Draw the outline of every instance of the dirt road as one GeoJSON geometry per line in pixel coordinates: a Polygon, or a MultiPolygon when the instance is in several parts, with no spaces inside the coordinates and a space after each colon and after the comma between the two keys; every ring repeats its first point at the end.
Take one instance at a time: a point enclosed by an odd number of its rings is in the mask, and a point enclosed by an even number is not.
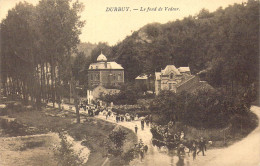
{"type": "MultiPolygon", "coordinates": [[[[203,166],[260,166],[260,126],[259,126],[245,138],[242,140],[226,148],[218,149],[214,149],[206,151],[206,156],[200,156],[202,155],[197,156],[196,160],[193,161],[191,157],[186,157],[184,162],[180,165],[203,166]]],[[[147,127],[143,130],[140,129],[140,121],[134,121],[130,122],[123,122],[117,123],[134,131],[134,125],[138,125],[139,129],[137,134],[138,138],[143,140],[144,143],[148,145],[149,149],[147,154],[146,154],[145,158],[142,162],[138,159],[131,162],[131,165],[145,165],[149,166],[151,165],[155,166],[168,165],[179,165],[178,163],[179,161],[177,157],[168,155],[166,149],[159,149],[153,146],[151,143],[152,134],[150,132],[149,127],[147,127]]],[[[260,107],[252,106],[251,109],[258,117],[260,120],[260,107]]],[[[115,118],[110,117],[107,121],[115,123],[115,118]]],[[[97,116],[100,118],[106,120],[104,116],[97,116]]]]}
{"type": "MultiPolygon", "coordinates": [[[[201,166],[209,166],[207,165],[214,166],[259,166],[260,164],[260,127],[258,124],[258,127],[245,138],[242,140],[226,148],[222,149],[215,149],[207,151],[207,156],[203,157],[198,157],[198,158],[194,163],[194,165],[201,166]]],[[[251,109],[258,117],[259,120],[260,118],[260,107],[254,106],[252,106],[251,109]]]]}

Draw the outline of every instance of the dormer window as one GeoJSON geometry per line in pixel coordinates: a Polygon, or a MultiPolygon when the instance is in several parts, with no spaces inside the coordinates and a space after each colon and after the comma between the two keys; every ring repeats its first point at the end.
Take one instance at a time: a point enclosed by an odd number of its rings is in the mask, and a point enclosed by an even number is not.
{"type": "Polygon", "coordinates": [[[98,66],[96,66],[96,69],[98,69],[98,66]]]}
{"type": "Polygon", "coordinates": [[[170,75],[170,79],[173,79],[174,75],[172,72],[170,75]]]}
{"type": "Polygon", "coordinates": [[[93,69],[93,66],[91,66],[91,69],[93,69]]]}

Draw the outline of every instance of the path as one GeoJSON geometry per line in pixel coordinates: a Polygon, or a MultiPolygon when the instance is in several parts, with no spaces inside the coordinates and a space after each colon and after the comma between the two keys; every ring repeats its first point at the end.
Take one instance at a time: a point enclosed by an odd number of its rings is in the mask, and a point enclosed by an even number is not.
{"type": "MultiPolygon", "coordinates": [[[[247,136],[247,137],[240,141],[226,148],[222,149],[215,149],[207,151],[207,156],[204,158],[200,158],[194,163],[198,166],[205,166],[209,165],[216,166],[259,166],[260,164],[260,125],[258,125],[258,127],[247,136]]],[[[254,106],[252,106],[251,109],[258,117],[259,120],[260,118],[260,107],[254,106]]]]}
{"type": "MultiPolygon", "coordinates": [[[[137,133],[138,139],[142,139],[145,145],[148,145],[148,151],[143,161],[141,163],[140,159],[136,159],[131,162],[130,165],[135,166],[159,166],[176,165],[178,161],[178,157],[176,156],[172,156],[168,155],[167,149],[162,148],[160,149],[155,146],[153,146],[151,141],[152,139],[152,135],[150,131],[150,127],[149,127],[145,125],[145,126],[144,130],[141,130],[141,124],[140,120],[136,120],[138,121],[124,122],[126,121],[122,122],[117,123],[117,124],[125,127],[130,129],[134,131],[134,128],[136,124],[138,127],[138,131],[137,133]]],[[[109,117],[107,120],[105,116],[101,115],[97,116],[94,117],[96,117],[107,121],[112,123],[116,123],[115,117],[109,117]]],[[[189,165],[189,162],[192,160],[191,157],[187,157],[187,160],[185,161],[186,165],[189,165]]]]}
{"type": "MultiPolygon", "coordinates": [[[[206,156],[200,156],[202,155],[197,156],[196,160],[193,161],[191,157],[186,156],[185,159],[184,165],[201,166],[209,166],[207,165],[214,166],[260,166],[260,126],[259,126],[245,138],[243,140],[236,143],[226,148],[220,149],[214,149],[206,151],[206,156]]],[[[143,131],[139,129],[141,128],[140,121],[133,121],[131,122],[119,122],[118,124],[128,128],[134,131],[135,124],[139,128],[137,134],[138,138],[143,140],[144,144],[148,145],[148,152],[143,162],[138,159],[131,162],[130,165],[139,166],[147,166],[176,165],[179,159],[175,156],[170,156],[167,154],[167,150],[159,149],[151,144],[152,135],[148,126],[143,131]]],[[[260,107],[252,106],[251,109],[258,117],[260,120],[260,107]]],[[[115,117],[111,117],[106,120],[105,116],[99,115],[98,118],[114,123],[115,123],[115,117]]]]}
{"type": "MultiPolygon", "coordinates": [[[[214,149],[206,151],[206,156],[200,156],[202,155],[197,156],[196,160],[193,161],[191,155],[190,157],[186,156],[185,159],[184,165],[189,166],[189,165],[194,166],[209,166],[207,165],[214,166],[260,166],[260,126],[259,126],[245,138],[242,140],[226,148],[220,149],[214,149]]],[[[142,132],[141,128],[140,121],[134,121],[130,122],[119,122],[118,124],[128,128],[134,131],[135,124],[139,127],[137,137],[143,140],[144,144],[148,145],[148,152],[145,156],[145,158],[141,163],[139,159],[137,159],[131,162],[130,165],[139,166],[146,166],[177,165],[178,159],[176,156],[169,156],[166,149],[159,149],[151,144],[152,135],[150,131],[150,128],[146,126],[142,132]]],[[[115,117],[111,117],[106,120],[105,116],[100,115],[96,117],[116,124],[115,117]]],[[[251,109],[258,117],[260,120],[260,107],[252,106],[251,109]]],[[[69,107],[65,105],[66,109],[69,107]]]]}

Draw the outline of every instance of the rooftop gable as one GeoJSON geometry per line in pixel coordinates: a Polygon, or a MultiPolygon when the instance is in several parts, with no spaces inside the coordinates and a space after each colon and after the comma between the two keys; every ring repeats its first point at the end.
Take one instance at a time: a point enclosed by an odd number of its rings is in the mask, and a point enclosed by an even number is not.
{"type": "Polygon", "coordinates": [[[163,75],[168,75],[172,72],[175,72],[173,73],[177,75],[181,75],[181,74],[177,68],[173,65],[167,65],[165,69],[161,71],[163,75]]]}

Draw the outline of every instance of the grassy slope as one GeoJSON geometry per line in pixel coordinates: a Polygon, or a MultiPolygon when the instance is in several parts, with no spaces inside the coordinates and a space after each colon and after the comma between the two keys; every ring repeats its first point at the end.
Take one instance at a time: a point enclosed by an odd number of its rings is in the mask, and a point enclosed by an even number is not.
{"type": "MultiPolygon", "coordinates": [[[[38,128],[40,133],[49,132],[47,131],[59,132],[65,130],[73,137],[77,140],[86,140],[85,143],[91,151],[87,165],[95,166],[99,166],[103,163],[106,158],[106,150],[103,144],[103,140],[108,137],[109,133],[114,129],[115,125],[102,120],[97,119],[88,117],[81,120],[83,123],[79,124],[74,123],[75,119],[75,115],[71,113],[66,116],[66,118],[62,117],[52,116],[46,115],[46,113],[55,115],[60,113],[56,110],[47,111],[25,111],[19,112],[13,111],[9,111],[9,116],[16,118],[19,123],[25,124],[29,126],[38,128]]],[[[126,142],[126,146],[124,146],[124,152],[131,147],[137,142],[137,138],[135,134],[131,131],[127,129],[123,129],[128,131],[126,142]]]]}

